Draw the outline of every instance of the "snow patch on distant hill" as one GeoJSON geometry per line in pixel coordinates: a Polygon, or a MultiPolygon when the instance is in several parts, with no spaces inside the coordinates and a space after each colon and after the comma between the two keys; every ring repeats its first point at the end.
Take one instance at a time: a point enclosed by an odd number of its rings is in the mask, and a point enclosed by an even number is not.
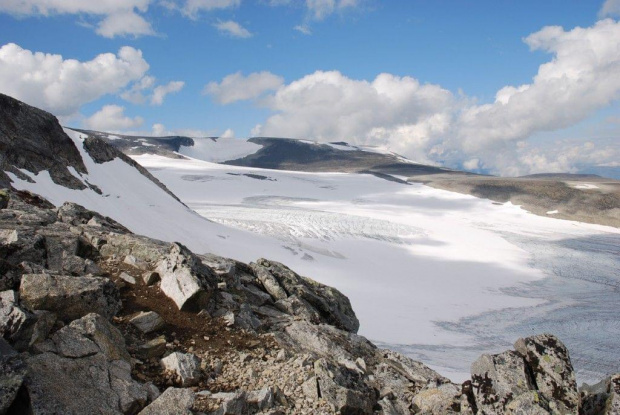
{"type": "Polygon", "coordinates": [[[189,157],[209,162],[213,162],[217,163],[242,158],[255,153],[262,148],[262,146],[248,141],[244,139],[224,137],[218,138],[193,138],[194,146],[181,146],[178,153],[189,157]]]}

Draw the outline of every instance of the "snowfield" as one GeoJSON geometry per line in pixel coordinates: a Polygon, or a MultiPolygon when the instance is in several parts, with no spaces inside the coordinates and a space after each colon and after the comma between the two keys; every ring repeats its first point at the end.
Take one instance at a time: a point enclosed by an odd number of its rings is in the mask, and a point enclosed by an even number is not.
{"type": "Polygon", "coordinates": [[[501,205],[490,201],[415,184],[405,185],[384,180],[368,175],[288,172],[220,165],[197,160],[176,160],[157,156],[143,155],[134,157],[199,214],[221,224],[259,234],[280,242],[288,252],[270,252],[265,248],[262,255],[283,262],[302,274],[338,288],[350,298],[361,323],[360,333],[381,344],[398,350],[427,363],[457,381],[467,378],[470,364],[483,352],[498,352],[510,347],[517,337],[545,331],[557,334],[571,349],[580,381],[599,379],[602,374],[619,370],[620,330],[612,315],[618,300],[620,229],[540,217],[508,203],[501,205]],[[567,278],[568,273],[576,269],[584,270],[581,274],[567,278]],[[609,284],[617,290],[610,293],[609,284]]]}
{"type": "MultiPolygon", "coordinates": [[[[46,171],[36,175],[27,173],[36,183],[29,183],[11,175],[15,187],[40,194],[57,205],[70,200],[115,219],[136,233],[167,241],[180,241],[198,253],[210,252],[248,262],[264,257],[279,261],[301,274],[337,288],[349,297],[361,324],[360,333],[383,346],[393,348],[427,364],[458,382],[468,377],[470,364],[482,353],[504,351],[519,337],[541,332],[553,332],[568,345],[580,381],[599,379],[605,374],[620,371],[620,324],[616,316],[620,287],[620,229],[535,216],[512,204],[501,204],[417,184],[407,185],[381,179],[371,175],[289,172],[221,165],[197,159],[173,159],[152,155],[134,156],[188,206],[181,204],[132,167],[119,160],[97,165],[82,148],[81,134],[66,130],[82,153],[89,175],[75,176],[101,188],[103,196],[91,190],[71,190],[53,183],[46,171]]],[[[222,160],[255,150],[233,141],[230,148],[205,141],[192,151],[196,157],[222,160]]]]}

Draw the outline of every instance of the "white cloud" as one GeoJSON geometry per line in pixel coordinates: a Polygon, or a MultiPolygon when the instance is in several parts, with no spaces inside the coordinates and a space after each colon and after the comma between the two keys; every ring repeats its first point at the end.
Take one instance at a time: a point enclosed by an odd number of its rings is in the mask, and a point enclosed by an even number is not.
{"type": "Polygon", "coordinates": [[[540,66],[539,70],[532,83],[515,88],[510,86],[498,91],[495,103],[471,107],[462,113],[456,127],[459,139],[466,150],[475,151],[495,141],[509,141],[523,139],[539,131],[552,131],[572,125],[584,119],[595,111],[606,106],[620,96],[620,28],[620,23],[609,19],[598,22],[591,28],[576,28],[568,32],[557,26],[546,27],[524,39],[532,50],[543,50],[555,55],[551,61],[540,66]]]}
{"type": "Polygon", "coordinates": [[[337,11],[341,11],[345,9],[352,8],[359,6],[360,2],[359,0],[306,0],[306,6],[308,10],[311,14],[316,20],[321,20],[337,11]]]}
{"type": "Polygon", "coordinates": [[[144,120],[140,117],[131,118],[124,115],[124,107],[116,105],[105,105],[102,109],[95,113],[90,117],[84,120],[83,124],[85,128],[98,131],[113,132],[134,128],[138,128],[142,125],[144,120]]]}
{"type": "Polygon", "coordinates": [[[182,81],[172,81],[165,85],[156,85],[156,78],[148,75],[134,83],[131,87],[120,94],[121,98],[134,104],[143,104],[149,100],[151,105],[162,105],[166,96],[171,93],[179,92],[186,84],[182,81]]]}
{"type": "MultiPolygon", "coordinates": [[[[273,114],[253,130],[254,135],[283,136],[331,141],[342,140],[362,144],[382,145],[421,162],[434,162],[503,174],[521,174],[544,171],[568,171],[583,163],[608,163],[618,156],[617,144],[587,146],[582,142],[547,148],[532,146],[528,139],[538,133],[559,130],[573,125],[620,98],[620,23],[607,19],[587,28],[577,28],[567,31],[559,27],[546,27],[524,39],[531,49],[549,52],[553,58],[540,67],[531,83],[515,87],[507,86],[499,90],[493,103],[479,105],[467,97],[455,95],[437,85],[422,84],[414,78],[382,74],[371,81],[351,79],[336,71],[327,72],[319,71],[282,86],[259,102],[272,110],[273,114]]],[[[243,99],[254,99],[256,94],[227,95],[228,91],[245,90],[242,86],[236,88],[238,74],[233,74],[229,81],[210,85],[206,90],[223,103],[243,99]]]]}
{"type": "Polygon", "coordinates": [[[305,25],[296,25],[294,28],[294,30],[298,31],[303,34],[306,35],[311,35],[312,33],[312,32],[309,26],[305,25]]]}
{"type": "Polygon", "coordinates": [[[153,124],[151,132],[145,131],[140,131],[128,132],[128,134],[135,135],[162,137],[163,136],[175,136],[198,137],[212,137],[217,136],[217,130],[182,129],[175,129],[171,130],[167,129],[162,123],[157,123],[153,124]]]}
{"type": "Polygon", "coordinates": [[[601,8],[598,15],[602,18],[612,16],[620,16],[620,0],[606,0],[601,8]]]}
{"type": "Polygon", "coordinates": [[[182,13],[187,16],[191,18],[197,18],[200,12],[205,11],[210,11],[218,9],[224,9],[237,7],[241,4],[241,0],[187,0],[181,8],[182,13]]]}
{"type": "Polygon", "coordinates": [[[179,91],[184,87],[185,83],[181,81],[172,81],[167,84],[158,86],[153,90],[153,94],[151,98],[151,105],[159,105],[163,104],[164,99],[167,95],[171,93],[175,93],[179,91]]]}
{"type": "Polygon", "coordinates": [[[146,12],[152,0],[101,0],[95,1],[73,0],[2,0],[0,4],[0,12],[8,13],[17,16],[50,16],[58,14],[74,14],[91,16],[101,19],[97,24],[96,32],[102,36],[109,37],[128,35],[138,36],[156,34],[150,24],[137,12],[142,13],[146,12]]]}
{"type": "Polygon", "coordinates": [[[26,50],[15,44],[11,43],[0,47],[0,91],[30,104],[47,110],[58,116],[65,116],[75,114],[82,105],[95,100],[107,94],[117,93],[129,84],[142,78],[149,68],[149,64],[143,59],[141,51],[127,46],[121,48],[117,54],[107,53],[98,55],[92,60],[83,62],[72,59],[65,59],[60,55],[48,54],[26,50]]]}
{"type": "Polygon", "coordinates": [[[148,35],[154,35],[155,33],[149,22],[148,22],[141,16],[132,11],[124,11],[108,15],[105,19],[101,21],[96,30],[96,33],[104,37],[111,38],[118,36],[122,36],[131,35],[135,36],[148,35]]]}
{"type": "Polygon", "coordinates": [[[239,72],[227,76],[219,83],[215,82],[211,82],[205,86],[203,93],[208,94],[213,96],[215,100],[222,104],[229,104],[238,101],[256,99],[266,92],[278,89],[284,82],[283,78],[266,71],[261,72],[252,73],[246,77],[239,72]]]}
{"type": "Polygon", "coordinates": [[[241,38],[248,38],[253,36],[253,34],[236,22],[231,20],[227,21],[219,21],[213,25],[222,33],[228,35],[232,37],[241,38]]]}

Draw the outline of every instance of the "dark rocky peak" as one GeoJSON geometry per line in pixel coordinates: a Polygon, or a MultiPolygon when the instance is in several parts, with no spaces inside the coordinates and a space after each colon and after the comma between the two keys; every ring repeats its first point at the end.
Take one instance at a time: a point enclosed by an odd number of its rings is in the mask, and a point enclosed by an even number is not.
{"type": "Polygon", "coordinates": [[[78,150],[73,142],[64,132],[56,117],[49,113],[26,104],[4,94],[0,94],[0,185],[8,187],[10,180],[5,171],[12,172],[24,180],[30,179],[17,169],[23,169],[36,173],[47,170],[54,182],[63,186],[75,189],[83,189],[87,187],[69,172],[68,167],[73,167],[78,173],[88,173],[78,150]]]}

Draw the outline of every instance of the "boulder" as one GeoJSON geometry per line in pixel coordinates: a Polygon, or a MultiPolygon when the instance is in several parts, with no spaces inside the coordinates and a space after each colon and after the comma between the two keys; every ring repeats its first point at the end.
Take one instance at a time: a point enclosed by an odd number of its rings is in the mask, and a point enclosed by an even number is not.
{"type": "MultiPolygon", "coordinates": [[[[337,290],[331,287],[326,286],[308,278],[302,277],[280,263],[263,259],[259,259],[256,264],[249,264],[257,279],[261,281],[267,292],[272,295],[275,301],[284,301],[293,296],[312,307],[320,317],[320,321],[350,332],[356,333],[359,327],[359,322],[351,306],[349,299],[337,290]]],[[[302,313],[300,317],[305,318],[308,313],[307,307],[297,307],[292,303],[288,308],[297,309],[302,313]]]]}
{"type": "Polygon", "coordinates": [[[217,284],[217,280],[215,274],[192,253],[187,248],[180,244],[174,242],[169,254],[162,259],[158,264],[156,270],[159,274],[161,278],[160,288],[164,294],[173,300],[179,309],[197,311],[207,307],[217,284]]]}
{"type": "Polygon", "coordinates": [[[156,313],[152,311],[146,312],[141,312],[136,315],[129,320],[130,323],[137,328],[142,332],[146,334],[161,329],[165,324],[164,320],[156,313]]]}
{"type": "Polygon", "coordinates": [[[473,390],[480,410],[495,413],[503,414],[507,404],[514,398],[535,389],[526,373],[527,368],[524,358],[519,354],[513,351],[507,351],[500,354],[492,355],[484,354],[472,364],[471,369],[473,390]]]}
{"type": "Polygon", "coordinates": [[[606,405],[604,415],[620,414],[620,374],[616,374],[610,377],[609,396],[606,405]]]}
{"type": "Polygon", "coordinates": [[[415,413],[418,413],[430,415],[439,415],[460,413],[460,389],[452,384],[448,383],[436,387],[423,390],[416,394],[413,400],[413,406],[415,413]]]}
{"type": "Polygon", "coordinates": [[[242,391],[236,391],[238,392],[224,393],[219,393],[212,395],[212,399],[219,399],[223,401],[220,407],[210,415],[244,415],[248,413],[248,405],[246,392],[242,391]]]}
{"type": "Polygon", "coordinates": [[[253,410],[258,411],[263,411],[272,408],[274,405],[275,400],[275,396],[272,388],[268,386],[260,390],[252,391],[247,394],[247,403],[253,410]]]}
{"type": "Polygon", "coordinates": [[[192,415],[191,408],[194,402],[195,397],[193,391],[189,389],[174,388],[170,387],[149,405],[140,411],[138,415],[161,415],[165,414],[184,415],[192,415]]]}
{"type": "Polygon", "coordinates": [[[161,356],[165,353],[166,349],[166,340],[164,336],[160,336],[145,343],[141,345],[137,348],[137,352],[140,357],[145,358],[156,358],[161,356]]]}
{"type": "Polygon", "coordinates": [[[523,355],[533,374],[535,385],[541,396],[548,400],[550,411],[564,414],[577,414],[580,402],[580,396],[577,389],[575,376],[567,348],[554,336],[548,333],[517,340],[515,347],[516,351],[523,355]]]}
{"type": "Polygon", "coordinates": [[[160,280],[160,277],[158,273],[154,271],[147,271],[142,274],[142,278],[145,284],[145,285],[150,286],[154,284],[160,280]]]}
{"type": "Polygon", "coordinates": [[[92,312],[102,315],[109,319],[113,317],[121,308],[120,295],[115,285],[108,278],[92,277],[77,277],[41,274],[27,274],[22,277],[20,289],[20,296],[23,304],[33,310],[47,310],[56,313],[59,318],[65,320],[70,320],[78,318],[92,312]]]}
{"type": "Polygon", "coordinates": [[[175,373],[180,379],[181,384],[184,386],[190,386],[198,382],[200,375],[200,360],[195,355],[186,353],[175,352],[161,359],[161,364],[164,369],[175,373]]]}
{"type": "Polygon", "coordinates": [[[134,277],[125,272],[121,272],[119,275],[119,278],[129,284],[134,285],[135,285],[137,281],[136,280],[134,277]]]}
{"type": "Polygon", "coordinates": [[[13,350],[7,342],[0,338],[0,414],[4,414],[8,413],[23,383],[26,373],[26,366],[15,350],[13,350]]]}
{"type": "Polygon", "coordinates": [[[18,297],[17,292],[10,290],[0,292],[0,337],[6,339],[19,350],[24,350],[29,346],[32,335],[33,327],[37,320],[34,315],[19,307],[18,302],[18,297]]]}
{"type": "Polygon", "coordinates": [[[538,391],[529,391],[522,394],[511,400],[505,407],[503,413],[507,415],[541,415],[560,414],[557,412],[551,412],[542,406],[547,406],[546,400],[540,395],[538,391]]]}
{"type": "Polygon", "coordinates": [[[337,366],[329,362],[327,359],[321,358],[315,362],[314,367],[315,376],[317,377],[320,396],[335,407],[336,411],[342,414],[356,414],[371,413],[377,398],[375,391],[366,384],[359,373],[349,370],[341,366],[337,366]]]}
{"type": "Polygon", "coordinates": [[[95,314],[89,314],[56,332],[44,345],[46,350],[42,353],[27,358],[28,374],[25,382],[34,414],[62,413],[66,414],[99,413],[119,414],[136,412],[147,403],[149,392],[147,387],[136,382],[131,377],[130,356],[125,348],[124,340],[120,332],[103,317],[95,314]]]}

